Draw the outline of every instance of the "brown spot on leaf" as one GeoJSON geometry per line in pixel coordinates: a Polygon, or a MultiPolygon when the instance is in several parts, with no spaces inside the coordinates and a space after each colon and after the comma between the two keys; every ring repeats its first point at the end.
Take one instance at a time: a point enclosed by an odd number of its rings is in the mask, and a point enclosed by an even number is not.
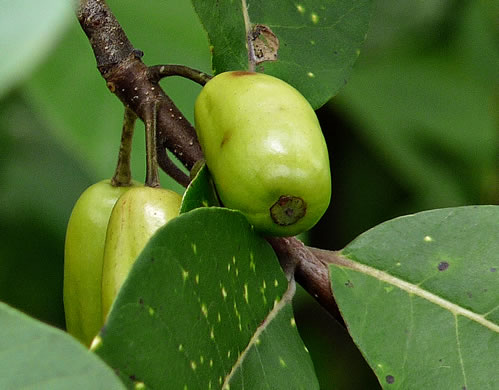
{"type": "Polygon", "coordinates": [[[448,269],[449,267],[449,263],[444,261],[438,264],[438,270],[440,271],[444,271],[448,269]]]}
{"type": "Polygon", "coordinates": [[[498,270],[494,267],[492,267],[491,269],[490,267],[490,272],[495,272],[498,270]]]}
{"type": "Polygon", "coordinates": [[[279,43],[279,39],[277,37],[268,26],[260,24],[253,25],[253,27],[249,34],[251,35],[249,37],[252,42],[253,46],[253,53],[256,61],[256,65],[266,61],[276,61],[278,56],[279,43]]]}
{"type": "Polygon", "coordinates": [[[346,283],[345,281],[345,286],[349,288],[353,288],[354,286],[353,284],[349,279],[346,283]]]}
{"type": "Polygon", "coordinates": [[[395,380],[394,376],[390,375],[387,375],[385,379],[388,384],[392,384],[396,381],[395,380]]]}

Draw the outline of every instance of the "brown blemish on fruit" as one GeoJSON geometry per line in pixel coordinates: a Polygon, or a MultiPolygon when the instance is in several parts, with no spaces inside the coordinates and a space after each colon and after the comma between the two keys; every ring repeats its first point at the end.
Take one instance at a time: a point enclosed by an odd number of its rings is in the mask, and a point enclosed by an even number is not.
{"type": "Polygon", "coordinates": [[[246,76],[257,75],[257,73],[256,72],[242,71],[234,71],[230,73],[231,76],[236,77],[246,76]]]}
{"type": "Polygon", "coordinates": [[[444,261],[438,264],[438,270],[440,271],[444,271],[448,269],[449,265],[449,263],[444,261]]]}
{"type": "Polygon", "coordinates": [[[306,210],[307,206],[302,198],[289,195],[282,195],[277,202],[273,204],[269,210],[272,220],[277,224],[281,226],[288,226],[294,224],[300,220],[306,214],[306,210]]]}
{"type": "Polygon", "coordinates": [[[224,148],[222,147],[230,140],[232,136],[232,132],[230,131],[226,131],[223,136],[223,138],[220,145],[220,148],[224,148]]]}

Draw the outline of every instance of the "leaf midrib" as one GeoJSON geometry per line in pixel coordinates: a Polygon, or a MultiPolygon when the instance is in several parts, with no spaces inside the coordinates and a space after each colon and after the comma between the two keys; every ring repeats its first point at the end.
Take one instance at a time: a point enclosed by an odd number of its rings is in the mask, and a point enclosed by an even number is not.
{"type": "Polygon", "coordinates": [[[499,325],[487,320],[484,316],[473,312],[447,300],[420,287],[372,267],[354,261],[348,258],[342,256],[341,260],[341,264],[332,264],[335,266],[348,268],[375,278],[409,293],[420,297],[447,310],[456,316],[460,315],[480,324],[481,325],[499,334],[499,325]]]}
{"type": "Polygon", "coordinates": [[[291,302],[296,290],[296,283],[293,278],[290,282],[289,280],[288,288],[279,301],[275,304],[273,308],[268,314],[262,323],[258,327],[251,338],[248,344],[234,364],[229,374],[225,378],[224,382],[221,389],[228,389],[231,380],[234,374],[237,370],[243,363],[250,349],[255,345],[257,345],[257,341],[262,333],[277,315],[283,308],[283,307],[291,302]]]}

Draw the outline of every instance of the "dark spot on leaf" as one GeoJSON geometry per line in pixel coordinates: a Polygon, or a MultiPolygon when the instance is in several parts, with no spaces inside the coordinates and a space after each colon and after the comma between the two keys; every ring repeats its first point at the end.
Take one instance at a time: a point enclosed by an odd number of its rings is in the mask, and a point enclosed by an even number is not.
{"type": "Polygon", "coordinates": [[[449,263],[444,261],[438,264],[438,270],[440,271],[444,271],[448,269],[449,265],[449,263]]]}
{"type": "Polygon", "coordinates": [[[155,260],[152,256],[151,258],[151,262],[154,262],[155,260]]]}
{"type": "Polygon", "coordinates": [[[354,286],[353,284],[349,279],[346,283],[345,281],[345,286],[349,288],[353,288],[354,286]]]}
{"type": "Polygon", "coordinates": [[[467,390],[467,388],[468,387],[464,386],[463,385],[462,390],[467,390]]]}
{"type": "Polygon", "coordinates": [[[472,298],[472,293],[469,291],[467,291],[466,294],[469,298],[472,298]]]}
{"type": "Polygon", "coordinates": [[[132,381],[136,381],[136,376],[132,374],[132,375],[129,376],[129,377],[132,381]]]}
{"type": "Polygon", "coordinates": [[[144,304],[143,298],[140,298],[139,300],[139,304],[142,305],[144,304]]]}
{"type": "Polygon", "coordinates": [[[493,267],[491,269],[490,267],[490,272],[496,272],[497,270],[497,268],[493,267]]]}
{"type": "Polygon", "coordinates": [[[396,381],[395,380],[394,376],[390,375],[387,375],[386,377],[386,381],[388,384],[392,384],[396,381]]]}

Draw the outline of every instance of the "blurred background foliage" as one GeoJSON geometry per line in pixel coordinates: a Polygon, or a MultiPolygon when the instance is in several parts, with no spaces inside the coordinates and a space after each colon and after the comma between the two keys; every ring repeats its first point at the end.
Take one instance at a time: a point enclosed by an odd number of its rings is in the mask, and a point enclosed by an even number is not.
{"type": "MultiPolygon", "coordinates": [[[[498,3],[482,0],[404,1],[378,0],[367,41],[348,83],[340,93],[317,112],[329,145],[333,183],[333,200],[325,216],[307,238],[310,244],[327,249],[340,249],[360,233],[390,218],[427,209],[474,204],[499,204],[499,70],[498,3]]],[[[39,12],[30,14],[38,20],[41,12],[51,12],[50,29],[44,29],[35,23],[23,23],[23,35],[1,35],[0,43],[4,49],[27,44],[27,35],[39,38],[17,60],[15,68],[0,67],[0,196],[0,299],[48,323],[64,328],[62,297],[63,254],[65,227],[74,203],[82,191],[93,182],[112,176],[118,149],[123,109],[119,101],[110,94],[97,70],[90,46],[76,20],[58,0],[51,0],[39,12]]],[[[144,51],[146,64],[180,63],[209,72],[210,62],[208,42],[189,1],[155,0],[147,3],[109,0],[110,5],[136,47],[144,51]]],[[[295,304],[297,324],[314,360],[322,389],[372,389],[380,387],[346,332],[305,293],[300,290],[295,304]]],[[[193,102],[199,90],[198,86],[185,80],[171,79],[162,84],[187,117],[193,119],[193,102]]],[[[143,125],[138,125],[134,142],[133,169],[134,179],[143,180],[145,170],[143,125]]],[[[4,21],[31,17],[9,5],[3,15],[1,31],[11,30],[4,21]]],[[[181,188],[163,175],[162,185],[181,192],[181,188]]],[[[25,7],[39,3],[31,0],[22,0],[25,7]]]]}

